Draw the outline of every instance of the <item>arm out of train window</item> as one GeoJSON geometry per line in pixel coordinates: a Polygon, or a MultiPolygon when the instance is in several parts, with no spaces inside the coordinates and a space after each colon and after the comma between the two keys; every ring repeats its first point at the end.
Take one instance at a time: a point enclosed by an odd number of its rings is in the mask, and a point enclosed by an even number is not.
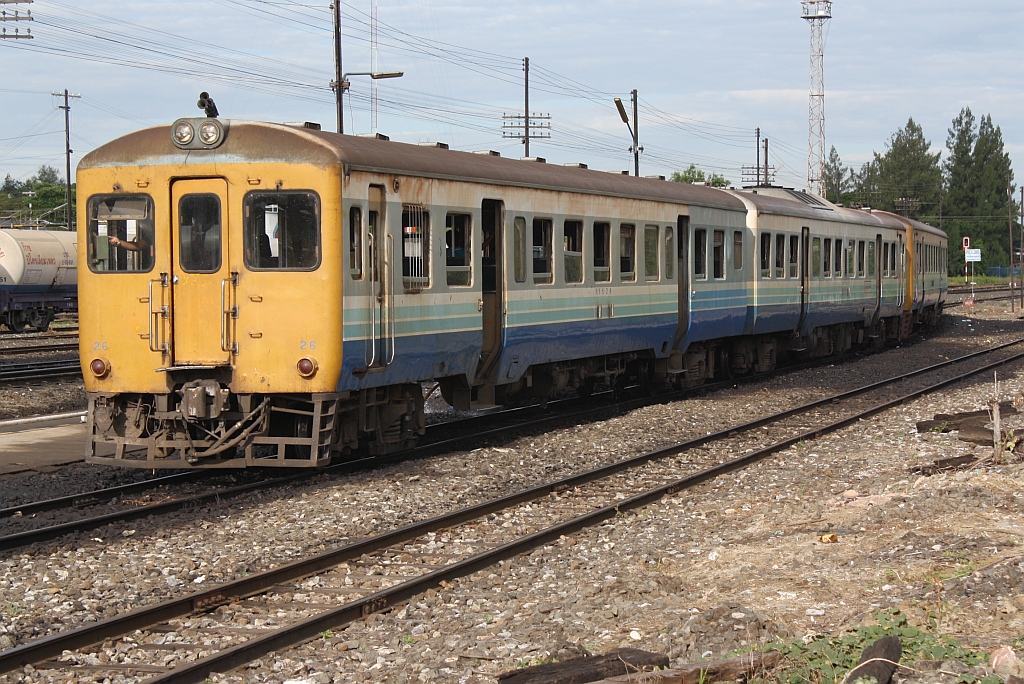
{"type": "Polygon", "coordinates": [[[150,195],[137,194],[133,195],[103,195],[90,197],[87,206],[87,250],[89,267],[92,272],[147,272],[153,269],[155,259],[154,204],[150,195]]]}

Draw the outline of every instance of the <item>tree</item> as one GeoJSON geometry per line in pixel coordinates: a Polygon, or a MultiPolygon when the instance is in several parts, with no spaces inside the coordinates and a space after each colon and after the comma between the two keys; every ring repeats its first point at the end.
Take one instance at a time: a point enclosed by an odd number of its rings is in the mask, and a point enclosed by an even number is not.
{"type": "Polygon", "coordinates": [[[875,153],[874,164],[877,171],[877,189],[879,200],[875,207],[917,219],[923,215],[933,215],[937,213],[942,183],[942,172],[939,164],[941,153],[930,153],[930,142],[925,139],[922,128],[910,117],[906,127],[895,132],[888,143],[885,154],[875,153]]]}
{"type": "Polygon", "coordinates": [[[696,165],[691,163],[689,167],[682,172],[675,171],[670,178],[671,181],[682,183],[705,183],[713,187],[729,187],[731,182],[718,173],[706,174],[703,170],[696,167],[696,165]]]}
{"type": "Polygon", "coordinates": [[[982,249],[982,266],[1009,264],[1009,238],[1007,231],[1011,198],[1007,194],[1008,178],[1012,194],[1012,170],[1009,156],[1005,151],[1000,128],[994,125],[990,115],[984,115],[979,123],[969,108],[964,108],[953,121],[948,133],[946,145],[949,155],[944,166],[946,191],[942,214],[951,217],[942,223],[953,246],[949,251],[949,268],[951,273],[959,273],[964,257],[961,246],[963,236],[970,236],[972,247],[982,249]]]}
{"type": "Polygon", "coordinates": [[[48,165],[44,165],[40,167],[35,176],[29,179],[28,184],[35,185],[39,184],[54,185],[64,185],[65,181],[56,168],[48,165]]]}

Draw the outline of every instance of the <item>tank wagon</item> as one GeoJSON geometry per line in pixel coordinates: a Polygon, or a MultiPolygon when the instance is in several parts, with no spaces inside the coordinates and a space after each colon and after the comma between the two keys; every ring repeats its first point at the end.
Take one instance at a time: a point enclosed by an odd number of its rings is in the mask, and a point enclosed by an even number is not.
{"type": "Polygon", "coordinates": [[[569,386],[585,394],[597,386],[641,382],[653,391],[772,368],[784,354],[826,355],[906,337],[916,323],[936,319],[945,298],[945,234],[928,226],[887,213],[843,209],[807,193],[777,188],[729,191],[446,149],[329,133],[305,126],[198,118],[136,132],[96,149],[78,167],[82,311],[80,315],[81,358],[89,398],[90,462],[145,467],[323,466],[334,455],[366,443],[374,454],[411,446],[424,429],[422,382],[436,381],[450,404],[465,409],[532,397],[542,400],[569,386]]]}
{"type": "Polygon", "coordinates": [[[77,311],[77,233],[66,231],[0,229],[0,322],[15,332],[22,332],[29,328],[42,331],[47,330],[56,313],[77,311]]]}

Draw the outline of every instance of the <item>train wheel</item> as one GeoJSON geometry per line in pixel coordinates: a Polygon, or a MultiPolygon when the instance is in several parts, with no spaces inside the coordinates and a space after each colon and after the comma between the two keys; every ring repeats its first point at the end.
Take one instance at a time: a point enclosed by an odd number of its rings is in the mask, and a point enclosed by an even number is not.
{"type": "Polygon", "coordinates": [[[45,309],[31,309],[28,313],[28,320],[29,326],[40,332],[45,332],[49,327],[51,319],[49,311],[45,309]]]}
{"type": "Polygon", "coordinates": [[[19,311],[13,311],[10,313],[9,326],[13,332],[18,333],[24,332],[28,326],[27,319],[25,312],[19,311]]]}

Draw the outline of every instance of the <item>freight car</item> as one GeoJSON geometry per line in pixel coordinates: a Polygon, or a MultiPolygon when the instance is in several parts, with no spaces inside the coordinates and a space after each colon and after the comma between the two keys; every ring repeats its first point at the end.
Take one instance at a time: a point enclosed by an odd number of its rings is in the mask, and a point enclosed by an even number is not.
{"type": "Polygon", "coordinates": [[[786,354],[821,356],[906,337],[916,323],[937,318],[945,298],[946,235],[923,224],[886,213],[843,209],[805,192],[770,187],[729,191],[542,163],[448,150],[445,145],[415,145],[322,132],[317,127],[197,118],[133,133],[87,154],[78,170],[82,311],[80,315],[81,358],[89,397],[90,462],[145,467],[323,466],[334,455],[367,443],[373,454],[413,445],[424,425],[422,382],[436,381],[451,404],[460,408],[494,406],[515,398],[544,399],[569,386],[585,394],[598,386],[638,382],[651,390],[696,385],[708,379],[770,369],[786,354]]]}
{"type": "Polygon", "coordinates": [[[56,313],[77,311],[77,233],[66,231],[0,229],[0,322],[15,332],[22,332],[28,328],[42,331],[47,330],[56,313]]]}

